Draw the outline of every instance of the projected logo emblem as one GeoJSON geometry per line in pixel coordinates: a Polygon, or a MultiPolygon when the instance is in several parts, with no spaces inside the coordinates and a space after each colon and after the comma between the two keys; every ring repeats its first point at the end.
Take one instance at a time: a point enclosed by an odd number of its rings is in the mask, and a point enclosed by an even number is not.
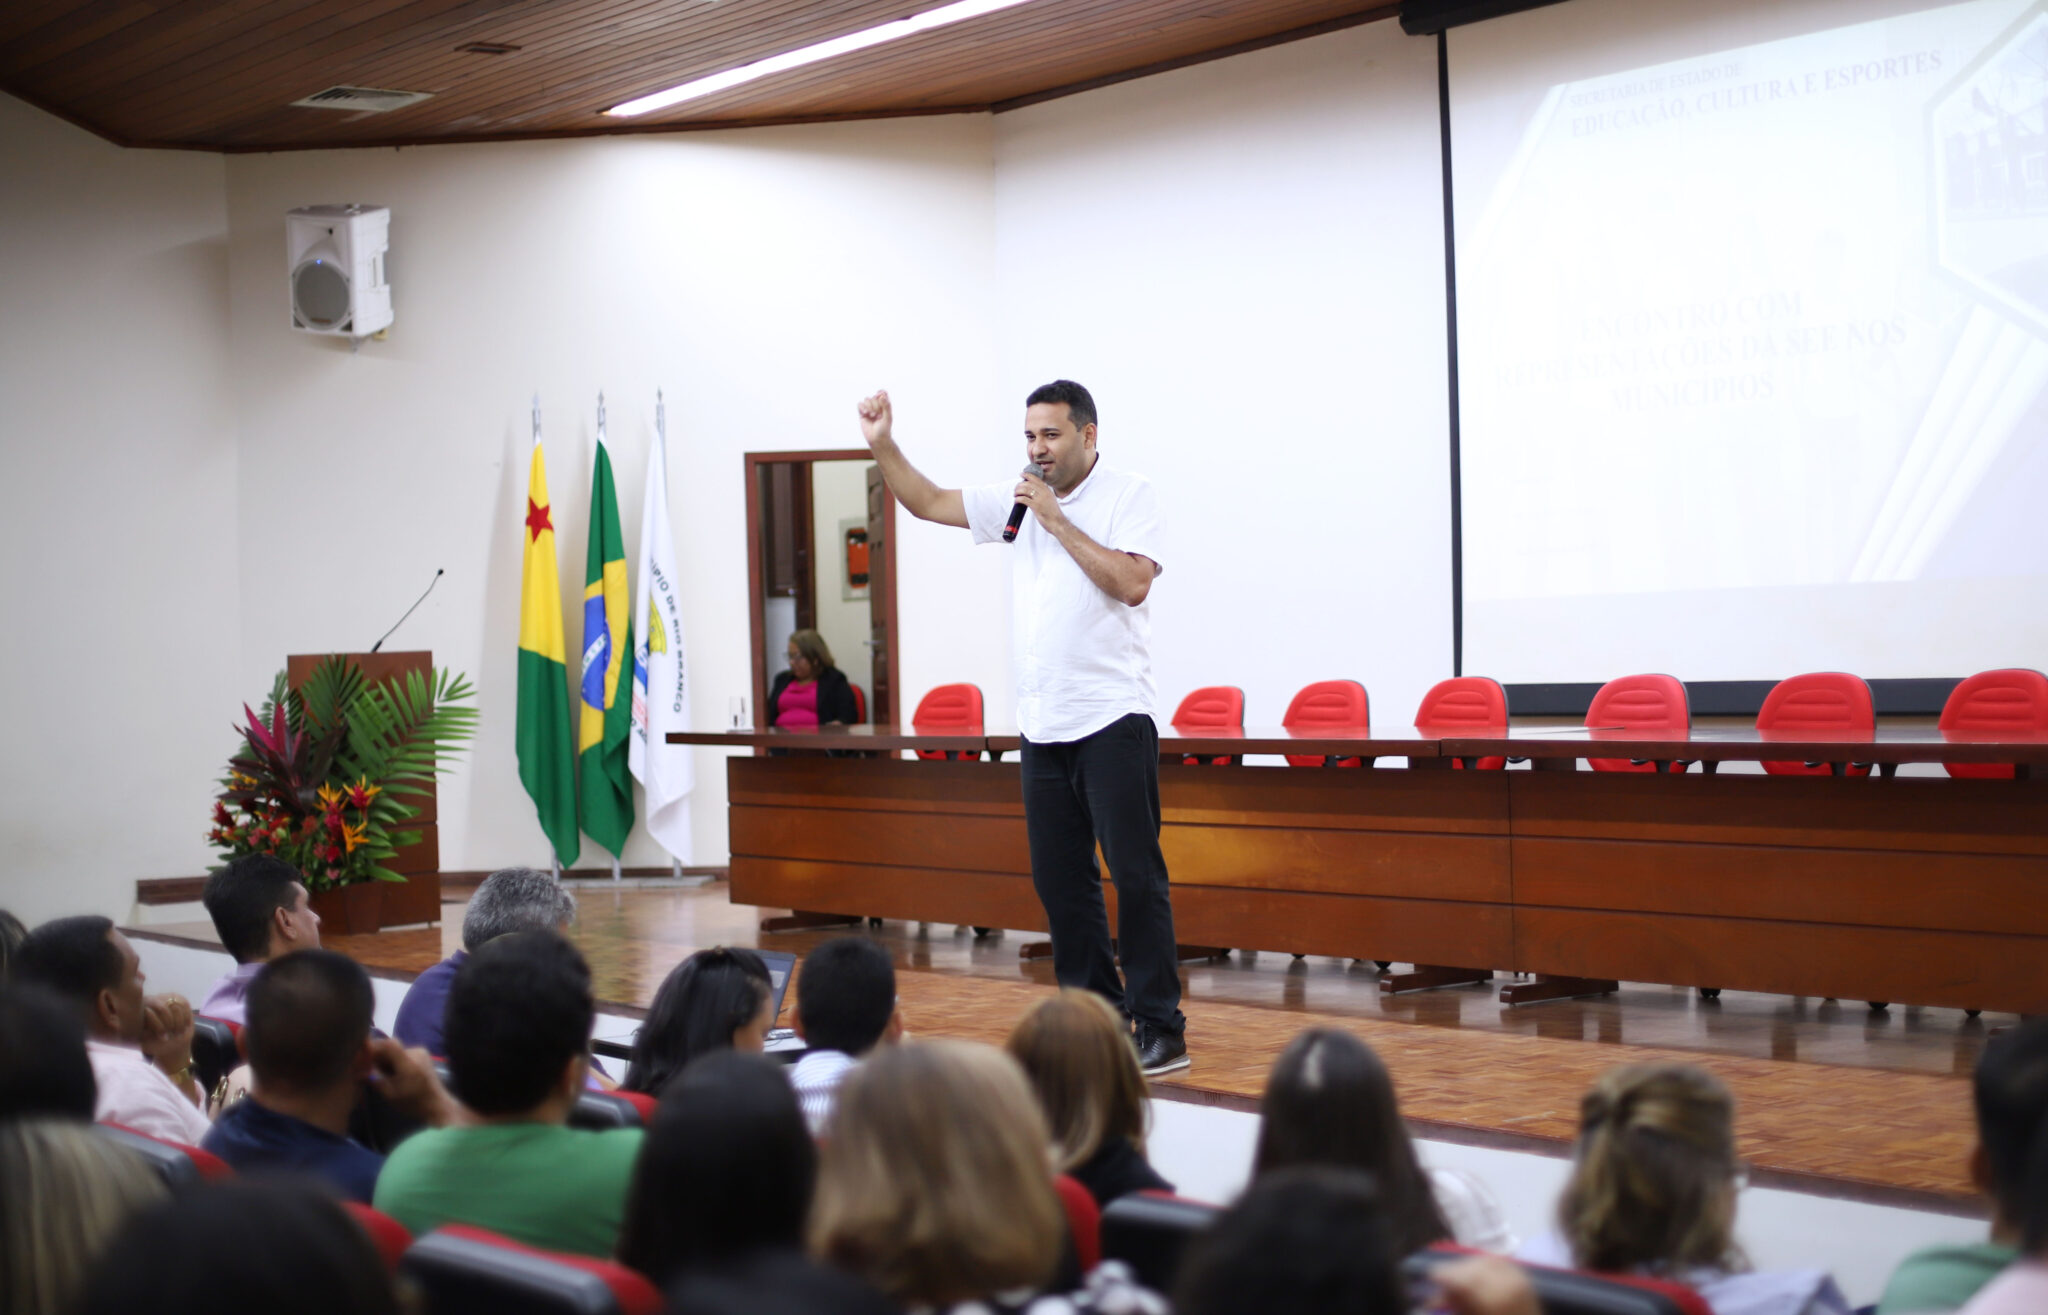
{"type": "Polygon", "coordinates": [[[2048,337],[2048,11],[2037,5],[1995,41],[1935,98],[1931,112],[1937,246],[1942,266],[2006,311],[2029,322],[2038,334],[2048,337]]]}

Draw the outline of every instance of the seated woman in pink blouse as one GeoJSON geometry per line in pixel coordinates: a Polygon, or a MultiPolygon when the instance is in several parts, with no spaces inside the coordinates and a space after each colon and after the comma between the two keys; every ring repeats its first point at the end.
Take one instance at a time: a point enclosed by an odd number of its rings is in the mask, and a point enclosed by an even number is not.
{"type": "Polygon", "coordinates": [[[852,688],[845,675],[834,666],[829,648],[816,629],[799,629],[790,636],[786,652],[789,669],[777,676],[768,699],[768,725],[785,729],[810,728],[828,724],[853,724],[859,721],[852,688]]]}

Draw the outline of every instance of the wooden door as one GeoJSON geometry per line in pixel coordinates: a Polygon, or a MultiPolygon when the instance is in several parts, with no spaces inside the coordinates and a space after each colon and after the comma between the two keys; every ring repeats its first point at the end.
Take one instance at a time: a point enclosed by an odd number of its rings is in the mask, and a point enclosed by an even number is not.
{"type": "Polygon", "coordinates": [[[866,469],[870,629],[869,645],[872,665],[870,722],[885,726],[897,720],[894,705],[890,622],[895,616],[893,546],[887,539],[892,499],[878,465],[871,465],[866,469]]]}

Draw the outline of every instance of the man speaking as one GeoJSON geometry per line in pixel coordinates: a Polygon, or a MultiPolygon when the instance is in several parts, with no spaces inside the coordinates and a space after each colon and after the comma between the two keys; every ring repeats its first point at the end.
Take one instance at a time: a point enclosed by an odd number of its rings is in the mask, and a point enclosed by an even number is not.
{"type": "Polygon", "coordinates": [[[919,519],[970,529],[976,544],[1012,540],[1012,641],[1017,723],[1022,737],[1022,785],[1034,885],[1051,927],[1055,975],[1061,985],[1098,991],[1134,1019],[1141,1067],[1151,1076],[1188,1066],[1167,871],[1159,844],[1158,743],[1149,655],[1148,591],[1159,572],[1157,502],[1148,481],[1099,461],[1095,404],[1083,386],[1063,379],[1038,388],[1026,399],[1025,446],[1029,463],[1019,481],[943,490],[913,467],[893,440],[890,398],[881,391],[859,403],[862,431],[893,493],[919,519]],[[1112,953],[1095,854],[1098,841],[1118,891],[1122,982],[1112,953]]]}

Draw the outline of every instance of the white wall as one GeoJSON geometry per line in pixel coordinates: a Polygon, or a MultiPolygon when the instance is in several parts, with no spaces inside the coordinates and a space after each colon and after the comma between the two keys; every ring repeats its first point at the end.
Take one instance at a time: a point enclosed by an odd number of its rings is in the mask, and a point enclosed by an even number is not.
{"type": "MultiPolygon", "coordinates": [[[[657,387],[668,397],[671,514],[683,573],[696,723],[722,728],[731,697],[749,692],[743,452],[858,446],[854,401],[879,385],[896,389],[934,475],[950,474],[962,436],[983,432],[993,375],[991,129],[986,115],[607,140],[236,156],[227,162],[237,415],[242,437],[240,683],[256,690],[288,653],[368,647],[440,566],[449,574],[392,645],[425,649],[476,679],[485,720],[468,762],[442,787],[442,867],[453,871],[547,858],[513,755],[516,624],[531,394],[539,391],[571,649],[578,647],[596,394],[603,389],[629,562],[637,557],[641,488],[657,387]],[[395,321],[389,341],[350,348],[287,328],[282,216],[297,205],[350,200],[391,206],[395,321]]],[[[1002,600],[988,585],[995,565],[910,531],[900,567],[903,683],[911,694],[951,678],[1000,683],[1002,600]]],[[[717,751],[701,750],[693,817],[698,862],[725,858],[724,770],[717,751]]],[[[625,861],[662,864],[667,858],[636,828],[625,861]]],[[[586,840],[583,865],[604,859],[586,840]]]]}
{"type": "Polygon", "coordinates": [[[844,599],[845,554],[839,522],[846,519],[865,520],[867,504],[866,473],[872,463],[864,461],[813,462],[812,467],[813,558],[816,581],[817,628],[832,652],[837,668],[866,694],[872,709],[872,661],[865,641],[871,637],[872,615],[869,598],[844,599]]]}
{"type": "Polygon", "coordinates": [[[238,683],[237,466],[232,415],[227,404],[226,214],[223,158],[199,153],[124,151],[7,96],[0,96],[0,434],[0,596],[11,632],[0,699],[7,748],[0,816],[0,903],[29,923],[89,910],[126,914],[137,877],[198,873],[208,856],[203,838],[214,781],[234,744],[231,726],[242,698],[261,694],[238,683]]]}
{"type": "Polygon", "coordinates": [[[1191,688],[1222,682],[1246,690],[1248,725],[1277,725],[1294,690],[1315,679],[1351,677],[1367,685],[1377,724],[1406,723],[1429,684],[1451,674],[1447,414],[1440,152],[1434,46],[1385,21],[1010,112],[996,118],[997,251],[1003,428],[981,464],[996,479],[1021,461],[1021,402],[1032,386],[1061,375],[1087,384],[1100,407],[1102,455],[1152,478],[1166,512],[1169,561],[1153,595],[1153,657],[1164,717],[1191,688]]]}

